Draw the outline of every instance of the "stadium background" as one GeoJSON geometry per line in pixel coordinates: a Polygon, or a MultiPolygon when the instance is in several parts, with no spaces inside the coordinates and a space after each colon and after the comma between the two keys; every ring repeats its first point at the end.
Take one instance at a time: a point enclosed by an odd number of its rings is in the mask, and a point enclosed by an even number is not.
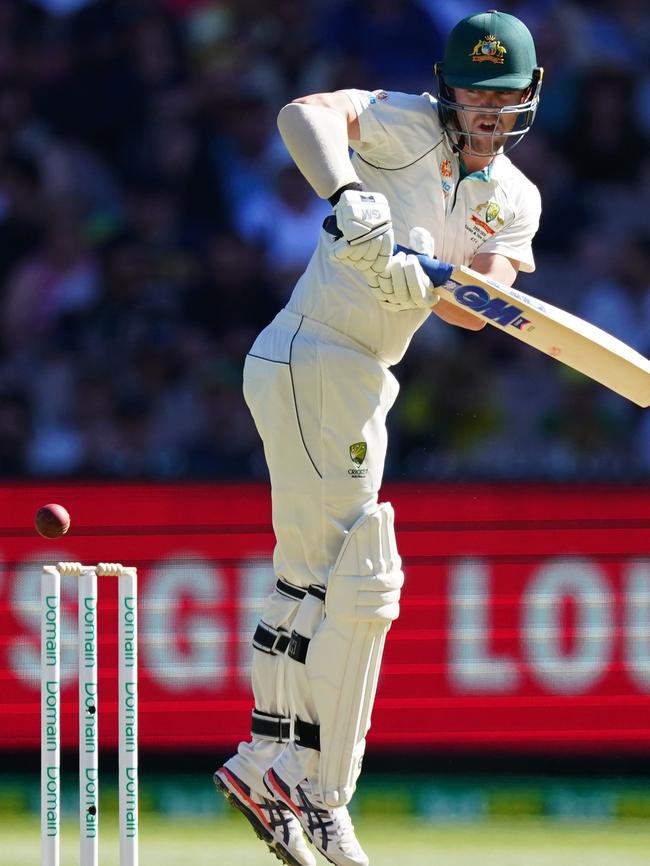
{"type": "MultiPolygon", "coordinates": [[[[188,814],[224,823],[223,805],[210,788],[210,772],[247,731],[250,698],[247,685],[248,643],[261,601],[272,581],[268,491],[261,449],[240,393],[242,359],[255,334],[283,303],[312,250],[327,205],[315,198],[285,155],[274,124],[278,107],[298,94],[347,86],[433,91],[431,68],[453,23],[478,5],[430,0],[277,0],[105,0],[5,0],[0,6],[0,555],[0,752],[0,830],[38,810],[36,578],[42,561],[116,559],[140,566],[142,594],[141,762],[144,816],[188,814]],[[74,529],[61,542],[45,543],[32,532],[33,513],[44,501],[62,501],[71,511],[74,529]]],[[[355,802],[359,822],[387,812],[438,824],[529,817],[612,826],[650,815],[650,568],[648,564],[650,415],[498,333],[465,334],[431,319],[396,370],[402,390],[392,415],[385,495],[396,503],[398,536],[408,572],[402,616],[391,631],[362,785],[355,802]]],[[[650,352],[650,22],[643,2],[569,2],[500,3],[530,24],[546,74],[537,125],[512,157],[541,189],[544,206],[533,275],[522,275],[517,284],[606,328],[648,356],[650,352]]],[[[101,733],[109,771],[115,743],[110,589],[104,589],[101,733]]],[[[69,710],[63,730],[74,762],[74,717],[72,589],[68,584],[67,662],[69,710]]],[[[67,812],[74,813],[74,763],[67,812]]]]}

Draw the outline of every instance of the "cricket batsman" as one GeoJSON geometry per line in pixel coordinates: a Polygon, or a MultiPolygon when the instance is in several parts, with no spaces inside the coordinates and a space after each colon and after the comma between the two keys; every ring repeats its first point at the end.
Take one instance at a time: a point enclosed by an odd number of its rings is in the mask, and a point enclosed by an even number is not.
{"type": "Polygon", "coordinates": [[[254,636],[252,737],[215,774],[215,783],[280,860],[291,866],[312,866],[317,861],[304,836],[335,866],[367,866],[369,861],[357,839],[347,809],[359,776],[387,632],[398,615],[403,576],[390,503],[378,501],[387,445],[386,418],[399,390],[390,368],[402,358],[413,335],[432,312],[449,324],[478,331],[481,321],[441,299],[414,254],[393,253],[394,242],[467,266],[511,286],[519,270],[535,269],[531,245],[540,217],[540,193],[505,155],[530,130],[538,105],[542,76],[531,35],[522,21],[494,10],[462,19],[449,35],[442,63],[436,64],[437,96],[350,90],[304,96],[279,111],[278,126],[291,156],[315,192],[334,206],[311,259],[286,306],[256,339],[244,364],[244,395],[263,441],[271,482],[277,582],[254,636]]]}

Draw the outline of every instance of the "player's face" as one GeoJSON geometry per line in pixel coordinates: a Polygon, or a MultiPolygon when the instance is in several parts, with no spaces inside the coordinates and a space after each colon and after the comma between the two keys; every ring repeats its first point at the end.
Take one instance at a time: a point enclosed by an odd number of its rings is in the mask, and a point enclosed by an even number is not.
{"type": "Polygon", "coordinates": [[[478,155],[495,153],[506,141],[504,134],[511,131],[517,122],[518,114],[508,112],[508,107],[519,105],[524,101],[527,91],[517,90],[480,90],[453,88],[455,102],[463,106],[463,110],[457,110],[457,117],[460,128],[466,135],[464,150],[478,155]]]}

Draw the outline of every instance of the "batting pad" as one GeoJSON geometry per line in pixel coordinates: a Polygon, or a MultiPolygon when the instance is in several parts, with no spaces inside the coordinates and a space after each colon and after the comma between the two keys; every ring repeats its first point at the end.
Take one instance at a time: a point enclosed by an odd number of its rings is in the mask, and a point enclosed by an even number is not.
{"type": "Polygon", "coordinates": [[[312,640],[306,660],[306,668],[320,724],[320,784],[322,797],[327,806],[334,808],[348,803],[354,793],[375,697],[385,638],[392,621],[398,617],[400,592],[404,578],[394,532],[394,513],[390,503],[383,503],[373,512],[360,518],[348,532],[329,578],[325,603],[325,619],[312,640]]]}

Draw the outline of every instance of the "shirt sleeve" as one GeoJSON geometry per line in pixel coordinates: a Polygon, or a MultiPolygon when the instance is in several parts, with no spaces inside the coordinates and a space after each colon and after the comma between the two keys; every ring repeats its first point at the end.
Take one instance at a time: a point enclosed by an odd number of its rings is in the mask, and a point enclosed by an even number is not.
{"type": "Polygon", "coordinates": [[[516,207],[516,214],[512,221],[493,237],[489,239],[478,248],[477,253],[488,253],[502,255],[519,262],[521,271],[529,273],[535,271],[535,263],[532,248],[532,241],[538,229],[541,213],[541,198],[537,187],[522,177],[525,182],[522,186],[522,193],[516,207]]]}
{"type": "Polygon", "coordinates": [[[401,168],[418,159],[438,144],[442,136],[434,103],[428,94],[418,95],[384,91],[346,90],[346,94],[354,106],[360,124],[360,141],[350,141],[351,149],[367,159],[381,168],[401,168]]]}

